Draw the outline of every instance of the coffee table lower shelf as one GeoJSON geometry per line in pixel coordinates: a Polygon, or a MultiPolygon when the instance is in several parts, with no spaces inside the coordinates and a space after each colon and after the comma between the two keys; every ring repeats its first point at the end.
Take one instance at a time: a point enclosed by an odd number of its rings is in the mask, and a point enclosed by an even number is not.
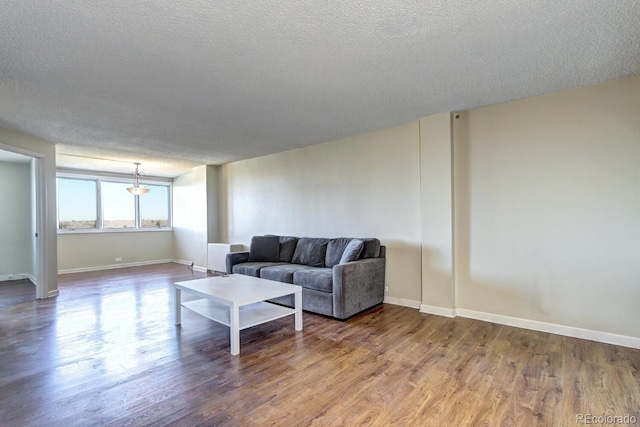
{"type": "MultiPolygon", "coordinates": [[[[239,330],[241,330],[287,316],[295,314],[295,309],[282,306],[266,302],[259,302],[239,307],[239,330]]],[[[181,305],[203,316],[226,326],[231,327],[230,314],[230,307],[204,298],[196,300],[181,303],[181,305]]]]}

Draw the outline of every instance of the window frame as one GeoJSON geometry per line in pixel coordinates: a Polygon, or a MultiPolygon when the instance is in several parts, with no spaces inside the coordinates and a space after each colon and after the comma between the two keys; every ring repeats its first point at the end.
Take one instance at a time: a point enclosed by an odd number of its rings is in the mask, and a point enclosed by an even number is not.
{"type": "Polygon", "coordinates": [[[141,223],[140,206],[140,198],[145,196],[129,195],[135,198],[134,204],[135,218],[135,227],[111,228],[105,228],[103,222],[104,217],[103,212],[102,189],[102,183],[105,182],[133,185],[133,178],[131,175],[95,172],[86,173],[74,171],[57,170],[56,175],[56,225],[58,234],[81,234],[104,233],[159,232],[173,230],[173,180],[168,178],[152,177],[145,176],[141,185],[167,186],[168,190],[168,226],[160,227],[142,227],[141,223]],[[96,190],[96,228],[59,228],[60,221],[59,216],[58,178],[74,179],[91,181],[95,182],[96,190]]]}

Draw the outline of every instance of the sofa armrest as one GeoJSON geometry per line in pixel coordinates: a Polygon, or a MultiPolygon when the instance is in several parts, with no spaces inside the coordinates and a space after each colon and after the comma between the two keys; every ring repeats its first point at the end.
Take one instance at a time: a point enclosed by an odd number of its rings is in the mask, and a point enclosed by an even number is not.
{"type": "Polygon", "coordinates": [[[248,262],[249,258],[249,251],[243,251],[239,252],[231,252],[226,255],[226,273],[231,275],[233,266],[239,263],[248,262]]]}
{"type": "Polygon", "coordinates": [[[386,265],[386,258],[370,258],[333,266],[333,290],[334,318],[345,319],[363,310],[383,302],[384,296],[386,265]]]}

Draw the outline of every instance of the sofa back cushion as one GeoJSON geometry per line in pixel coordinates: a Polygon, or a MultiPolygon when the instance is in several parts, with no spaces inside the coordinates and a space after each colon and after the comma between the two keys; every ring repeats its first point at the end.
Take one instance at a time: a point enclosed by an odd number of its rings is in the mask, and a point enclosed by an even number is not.
{"type": "Polygon", "coordinates": [[[325,267],[325,260],[329,239],[319,238],[299,238],[291,262],[295,264],[301,264],[316,267],[325,267]]]}
{"type": "Polygon", "coordinates": [[[250,247],[249,262],[278,262],[280,245],[278,236],[253,236],[250,247]]]}
{"type": "Polygon", "coordinates": [[[298,239],[297,237],[280,236],[279,240],[280,244],[278,261],[280,262],[291,263],[297,245],[298,239]]]}
{"type": "Polygon", "coordinates": [[[298,237],[288,236],[281,236],[270,234],[264,236],[273,237],[278,237],[279,241],[279,252],[278,261],[285,263],[291,263],[294,252],[298,241],[298,237]]]}
{"type": "Polygon", "coordinates": [[[364,243],[364,247],[358,259],[378,258],[380,255],[380,249],[381,243],[379,239],[375,238],[360,238],[364,243]]]}

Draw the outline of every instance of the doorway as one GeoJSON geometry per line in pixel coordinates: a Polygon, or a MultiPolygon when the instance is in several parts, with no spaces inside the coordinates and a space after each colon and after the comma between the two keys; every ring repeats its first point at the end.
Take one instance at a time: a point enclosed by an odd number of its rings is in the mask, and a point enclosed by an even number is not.
{"type": "Polygon", "coordinates": [[[0,271],[0,279],[6,292],[7,298],[22,301],[26,299],[46,298],[46,288],[44,269],[43,220],[44,194],[44,161],[38,154],[15,150],[0,143],[0,163],[6,176],[0,183],[5,196],[0,221],[0,232],[6,240],[2,245],[9,248],[5,256],[5,260],[0,271]],[[29,289],[28,282],[35,284],[35,290],[29,289]]]}

